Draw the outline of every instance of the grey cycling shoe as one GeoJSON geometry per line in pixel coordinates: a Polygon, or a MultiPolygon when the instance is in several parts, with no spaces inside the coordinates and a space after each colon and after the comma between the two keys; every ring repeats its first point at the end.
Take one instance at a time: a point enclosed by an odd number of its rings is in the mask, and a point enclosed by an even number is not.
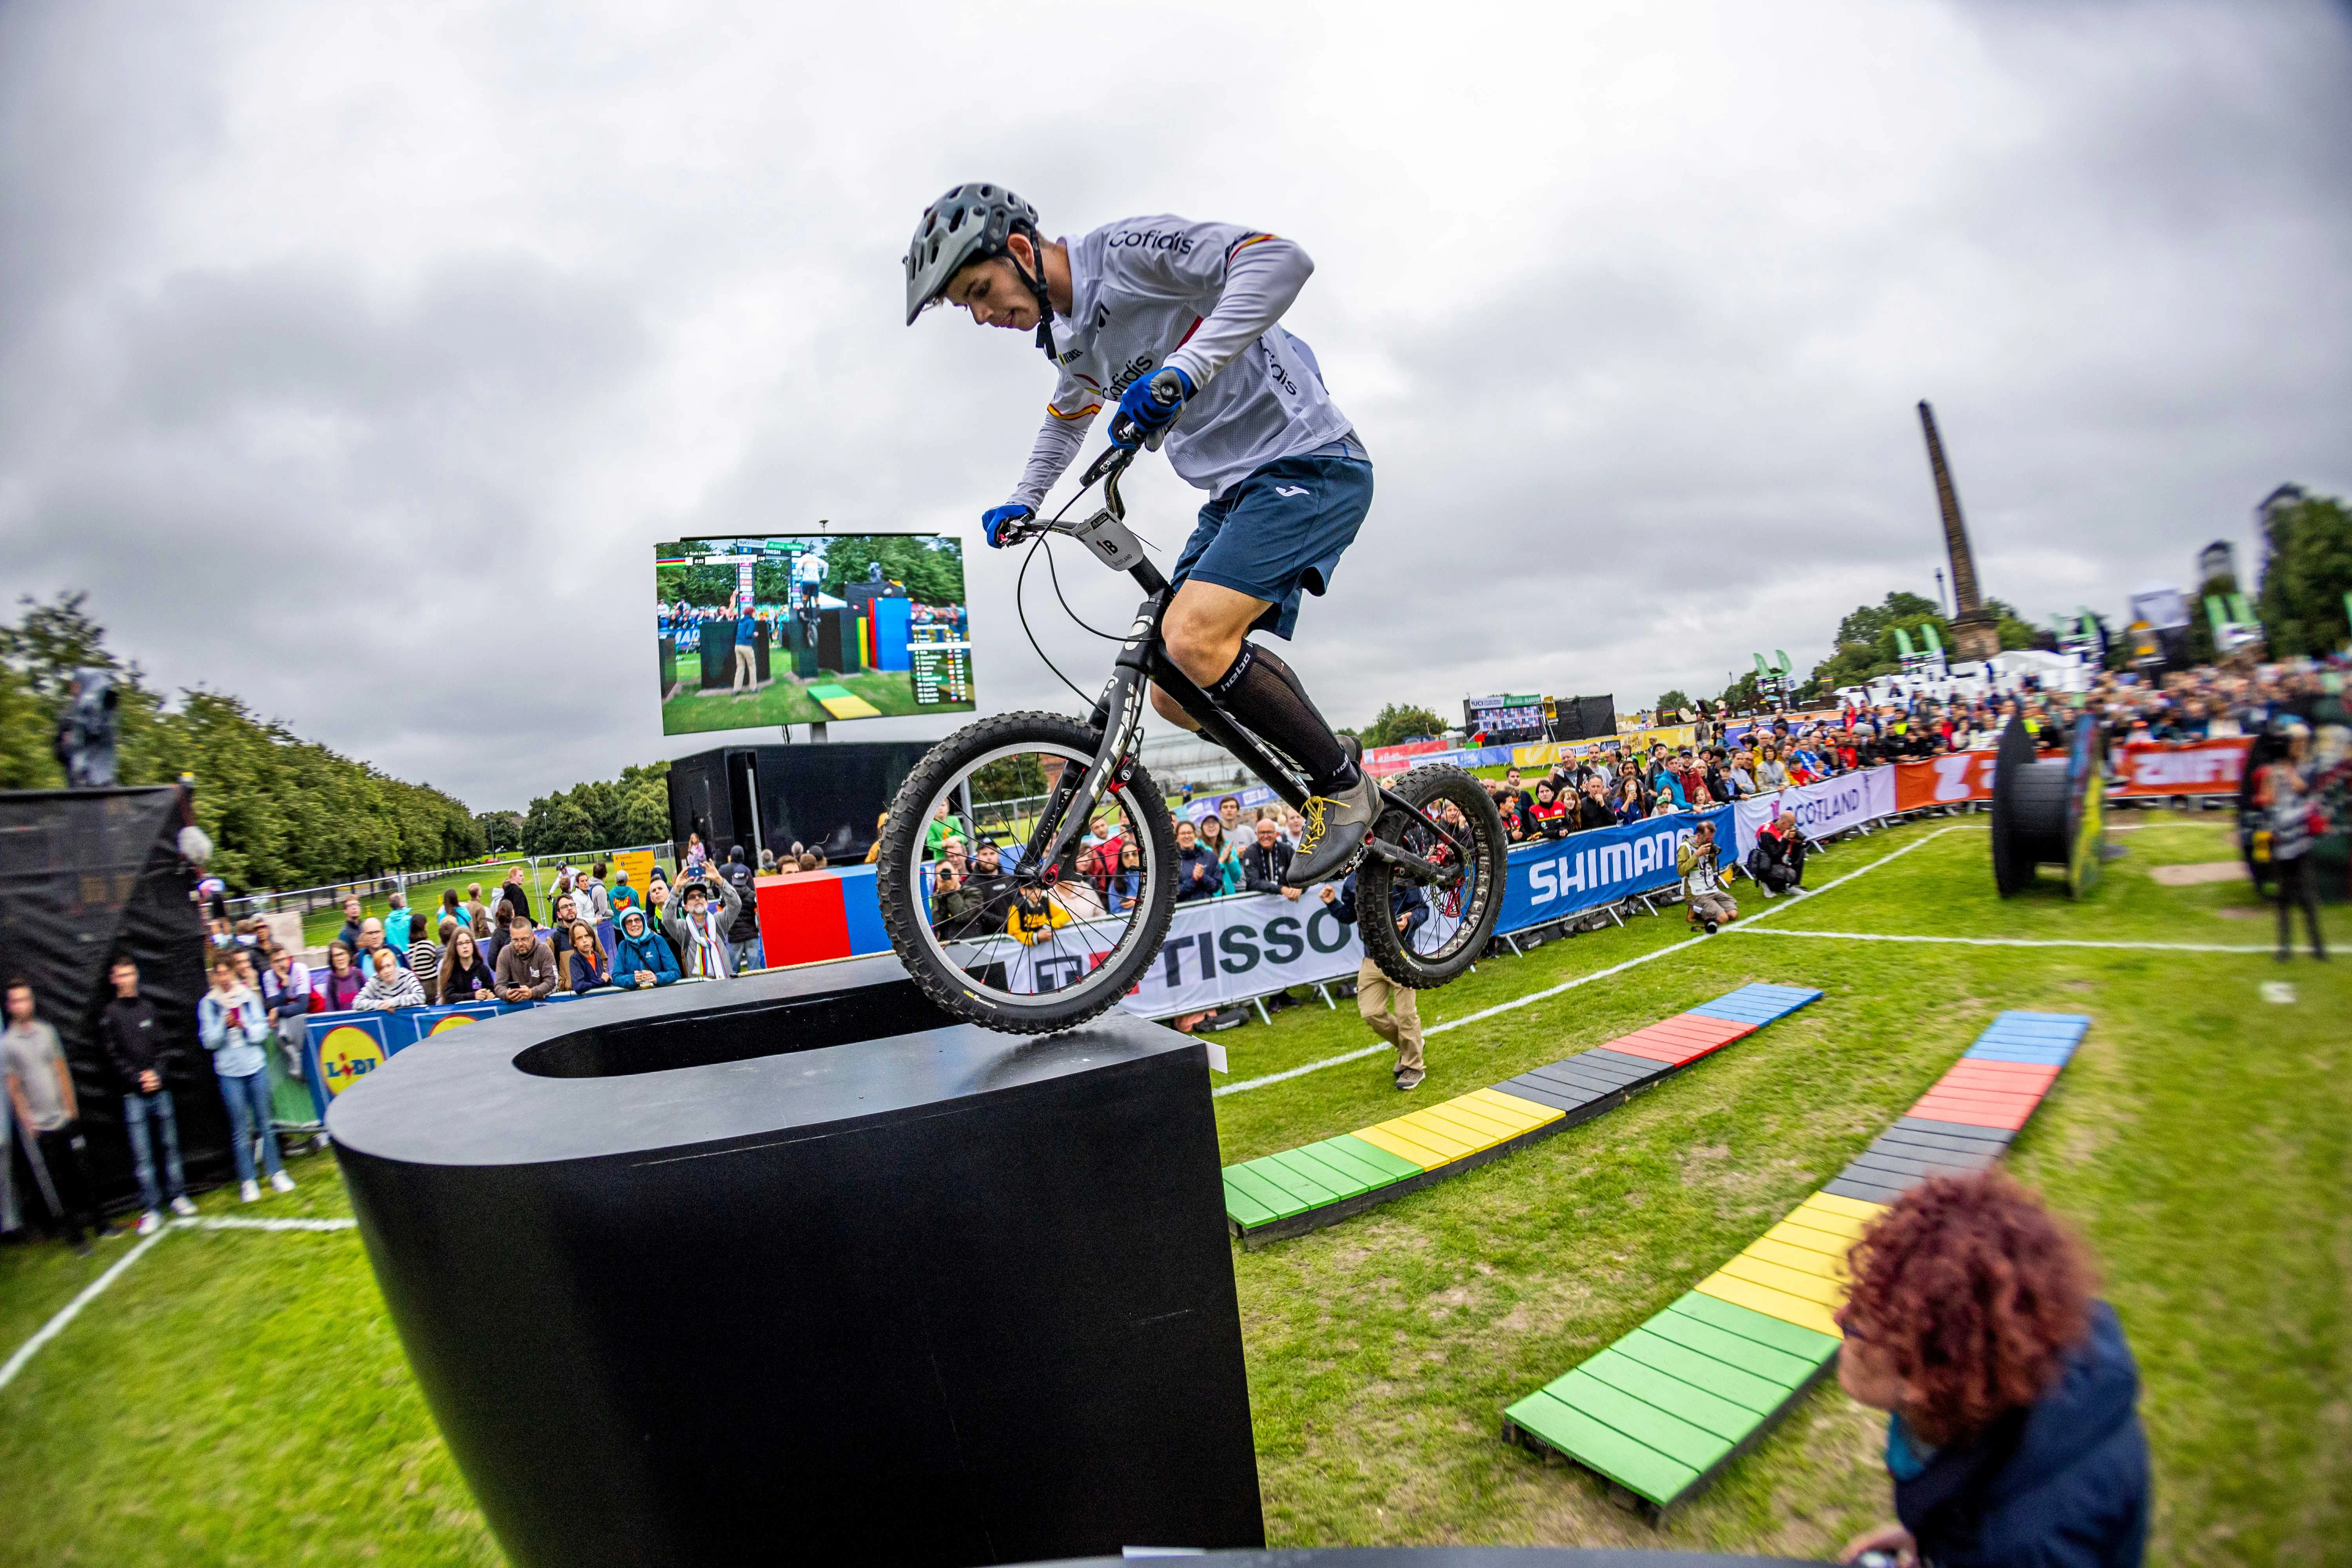
{"type": "Polygon", "coordinates": [[[1370,774],[1361,773],[1358,784],[1337,796],[1311,796],[1301,808],[1306,828],[1283,885],[1298,889],[1328,880],[1343,873],[1358,857],[1381,810],[1380,785],[1370,774]]]}

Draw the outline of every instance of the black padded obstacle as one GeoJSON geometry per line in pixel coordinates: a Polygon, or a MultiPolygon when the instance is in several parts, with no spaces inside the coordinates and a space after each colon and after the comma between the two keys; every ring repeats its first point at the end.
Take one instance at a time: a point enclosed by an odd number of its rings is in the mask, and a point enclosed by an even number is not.
{"type": "Polygon", "coordinates": [[[1990,829],[1993,868],[1999,894],[2006,899],[2033,884],[2040,864],[2064,866],[2069,896],[2082,898],[2095,889],[2105,858],[2103,752],[2097,722],[2085,713],[2075,723],[2066,757],[2039,761],[2033,735],[2021,721],[2013,721],[2004,729],[1997,756],[1990,829]]]}
{"type": "Polygon", "coordinates": [[[371,1260],[427,1401],[502,1546],[517,1564],[812,1563],[968,1564],[1113,1553],[1129,1545],[1247,1548],[1264,1543],[1248,1402],[1205,1054],[1195,1041],[1119,1014],[1047,1038],[1014,1037],[953,1022],[923,999],[894,959],[877,958],[532,1010],[416,1044],[336,1100],[329,1118],[371,1260]]]}

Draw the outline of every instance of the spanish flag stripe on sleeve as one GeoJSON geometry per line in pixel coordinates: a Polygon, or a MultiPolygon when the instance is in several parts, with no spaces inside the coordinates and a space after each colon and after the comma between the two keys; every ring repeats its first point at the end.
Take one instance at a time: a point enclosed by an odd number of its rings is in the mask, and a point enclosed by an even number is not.
{"type": "Polygon", "coordinates": [[[1049,403],[1046,406],[1047,412],[1055,417],[1067,421],[1073,421],[1088,417],[1099,412],[1101,404],[1092,403],[1075,412],[1064,412],[1049,403]]]}
{"type": "Polygon", "coordinates": [[[1270,233],[1258,233],[1244,237],[1229,248],[1225,258],[1228,262],[1242,249],[1257,243],[1277,237],[1270,233]]]}

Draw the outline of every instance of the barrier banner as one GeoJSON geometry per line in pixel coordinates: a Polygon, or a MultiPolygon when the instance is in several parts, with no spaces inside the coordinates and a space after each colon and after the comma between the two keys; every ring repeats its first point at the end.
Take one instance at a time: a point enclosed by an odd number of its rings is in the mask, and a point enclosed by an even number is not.
{"type": "Polygon", "coordinates": [[[1443,739],[1370,748],[1364,755],[1365,765],[1376,773],[1402,771],[1412,764],[1413,760],[1448,750],[1443,739]]]}
{"type": "MultiPolygon", "coordinates": [[[[1365,955],[1355,925],[1340,923],[1316,887],[1307,889],[1296,901],[1267,894],[1244,894],[1179,904],[1158,957],[1121,1004],[1127,1012],[1150,1018],[1213,1010],[1287,987],[1355,976],[1365,955]]],[[[1008,953],[990,952],[1005,963],[1007,984],[1017,992],[1066,986],[1089,963],[1084,952],[1059,952],[1044,943],[1008,953]]]]}
{"type": "Polygon", "coordinates": [[[1951,753],[1924,760],[1895,763],[1896,811],[1911,812],[1937,805],[1989,800],[1992,797],[1997,752],[1990,749],[1951,753]]]}
{"type": "Polygon", "coordinates": [[[1761,826],[1784,810],[1794,814],[1801,833],[1816,841],[1896,813],[1895,765],[1885,764],[1812,784],[1749,797],[1735,803],[1738,856],[1743,866],[1761,826]]]}
{"type": "Polygon", "coordinates": [[[1724,805],[1572,834],[1566,838],[1512,848],[1497,934],[1510,932],[1609,905],[1632,896],[1678,885],[1676,856],[1680,841],[1692,836],[1700,821],[1713,821],[1719,845],[1731,823],[1733,807],[1724,805]]]}
{"type": "Polygon", "coordinates": [[[1420,766],[1443,763],[1469,768],[1490,765],[1505,765],[1512,762],[1516,748],[1506,744],[1480,748],[1444,749],[1423,752],[1416,751],[1412,756],[1366,763],[1367,771],[1379,777],[1388,777],[1420,766]]]}
{"type": "Polygon", "coordinates": [[[2117,795],[2131,796],[2236,794],[2252,740],[2240,737],[2180,742],[2141,742],[2124,745],[2117,795]]]}

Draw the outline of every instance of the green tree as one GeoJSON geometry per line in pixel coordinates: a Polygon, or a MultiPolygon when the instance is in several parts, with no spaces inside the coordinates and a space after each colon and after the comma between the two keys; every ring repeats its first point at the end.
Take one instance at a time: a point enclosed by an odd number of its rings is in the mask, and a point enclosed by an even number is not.
{"type": "Polygon", "coordinates": [[[477,830],[481,835],[484,854],[504,854],[521,847],[523,819],[520,814],[510,811],[494,811],[478,815],[474,819],[477,830]]]}
{"type": "Polygon", "coordinates": [[[1679,689],[1672,689],[1661,694],[1657,699],[1654,710],[1660,715],[1662,721],[1668,711],[1689,710],[1693,705],[1691,699],[1679,689]]]}
{"type": "Polygon", "coordinates": [[[1446,721],[1428,708],[1414,705],[1391,703],[1384,706],[1371,724],[1360,732],[1360,738],[1367,749],[1402,743],[1414,737],[1435,738],[1443,735],[1447,728],[1446,721]]]}
{"type": "Polygon", "coordinates": [[[838,538],[829,541],[823,590],[838,598],[849,584],[867,580],[874,565],[880,564],[883,579],[902,584],[914,601],[930,605],[960,605],[966,603],[961,541],[950,536],[868,535],[838,538]]]}
{"type": "Polygon", "coordinates": [[[2308,496],[2292,504],[2269,508],[2263,515],[2265,543],[2258,611],[2271,654],[2277,657],[2325,655],[2343,646],[2352,630],[2347,625],[2345,595],[2352,590],[2352,511],[2337,498],[2308,496]]]}

